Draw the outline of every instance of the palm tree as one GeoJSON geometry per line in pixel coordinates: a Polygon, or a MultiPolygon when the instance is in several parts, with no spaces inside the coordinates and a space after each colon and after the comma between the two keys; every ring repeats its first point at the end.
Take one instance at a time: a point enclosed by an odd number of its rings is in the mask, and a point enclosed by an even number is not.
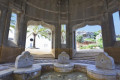
{"type": "Polygon", "coordinates": [[[42,28],[38,26],[31,26],[33,27],[29,27],[27,32],[31,32],[30,33],[28,37],[32,35],[33,35],[33,48],[36,48],[36,43],[35,45],[36,41],[36,40],[37,35],[40,39],[40,36],[44,36],[46,38],[50,40],[51,39],[50,34],[51,36],[51,31],[49,29],[42,27],[42,28]]]}
{"type": "Polygon", "coordinates": [[[66,32],[64,28],[64,26],[63,24],[61,31],[61,41],[64,45],[66,38],[66,32]]]}

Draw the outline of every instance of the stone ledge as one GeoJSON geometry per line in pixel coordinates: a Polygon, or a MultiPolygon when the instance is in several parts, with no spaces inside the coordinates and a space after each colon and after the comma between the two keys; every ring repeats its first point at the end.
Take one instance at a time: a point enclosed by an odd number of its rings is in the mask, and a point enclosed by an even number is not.
{"type": "MultiPolygon", "coordinates": [[[[120,70],[111,70],[99,69],[95,67],[97,66],[89,64],[77,63],[70,63],[74,65],[73,68],[74,71],[78,71],[87,73],[88,76],[96,80],[117,80],[118,79],[119,80],[120,78],[120,70]]],[[[14,68],[1,71],[0,72],[0,80],[2,76],[2,78],[12,75],[13,73],[14,75],[17,74],[17,76],[25,73],[26,74],[31,74],[29,75],[33,74],[35,77],[37,72],[39,74],[37,76],[41,74],[41,70],[45,68],[47,68],[49,70],[50,68],[50,70],[54,68],[53,65],[54,67],[54,63],[40,63],[36,64],[32,64],[34,65],[30,68],[31,67],[22,69],[20,68],[19,70],[15,69],[14,68]]],[[[68,70],[71,70],[71,67],[69,67],[68,70]]],[[[60,66],[63,67],[68,67],[66,66],[60,66]]],[[[24,76],[26,76],[25,74],[24,76]]],[[[5,80],[7,80],[6,78],[5,80]]]]}
{"type": "Polygon", "coordinates": [[[41,66],[38,64],[33,64],[33,66],[32,67],[24,68],[15,69],[14,72],[14,74],[21,74],[30,73],[34,72],[39,71],[41,70],[41,66]]]}
{"type": "Polygon", "coordinates": [[[117,76],[117,70],[111,70],[99,69],[95,67],[97,66],[93,65],[89,65],[87,68],[87,75],[96,80],[116,80],[117,76]]]}
{"type": "Polygon", "coordinates": [[[74,67],[74,64],[61,64],[58,63],[54,64],[54,70],[57,72],[72,72],[74,67]]]}
{"type": "Polygon", "coordinates": [[[3,77],[11,75],[13,73],[14,69],[8,69],[6,70],[0,71],[0,78],[3,77]]]}
{"type": "Polygon", "coordinates": [[[74,64],[61,64],[57,63],[53,65],[56,67],[65,68],[70,68],[74,66],[74,64]]]}
{"type": "Polygon", "coordinates": [[[78,63],[74,63],[74,71],[79,71],[87,73],[87,66],[89,66],[89,64],[78,63]]]}

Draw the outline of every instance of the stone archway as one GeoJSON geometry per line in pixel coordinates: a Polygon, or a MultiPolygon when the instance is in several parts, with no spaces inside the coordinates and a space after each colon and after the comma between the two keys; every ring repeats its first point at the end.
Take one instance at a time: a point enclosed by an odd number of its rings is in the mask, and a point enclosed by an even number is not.
{"type": "MultiPolygon", "coordinates": [[[[75,57],[76,53],[82,53],[84,52],[80,52],[76,50],[76,30],[80,28],[85,27],[87,25],[92,26],[97,25],[101,26],[101,23],[98,21],[88,21],[90,22],[86,22],[75,25],[72,27],[72,32],[73,36],[72,34],[73,37],[73,41],[72,39],[73,42],[72,41],[73,44],[72,48],[73,50],[73,59],[75,57]]],[[[102,30],[102,29],[101,28],[101,30],[102,30]]],[[[100,49],[100,51],[101,51],[101,50],[100,49]]]]}
{"type": "MultiPolygon", "coordinates": [[[[41,25],[46,28],[50,29],[52,34],[52,39],[51,43],[52,47],[51,45],[52,50],[51,51],[53,58],[55,57],[55,26],[47,23],[43,21],[38,21],[30,20],[29,22],[28,20],[27,26],[32,25],[41,25]]],[[[47,55],[49,56],[44,57],[46,56],[43,56],[44,58],[48,58],[46,57],[51,58],[51,56],[47,55]]],[[[39,57],[41,57],[40,55],[39,57]]]]}

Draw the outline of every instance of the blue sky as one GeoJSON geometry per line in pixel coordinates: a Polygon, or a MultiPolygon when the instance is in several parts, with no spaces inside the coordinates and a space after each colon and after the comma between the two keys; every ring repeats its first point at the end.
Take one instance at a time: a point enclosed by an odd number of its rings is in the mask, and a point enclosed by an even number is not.
{"type": "Polygon", "coordinates": [[[11,22],[10,24],[12,24],[10,25],[16,25],[17,18],[17,14],[16,13],[12,13],[11,16],[11,21],[12,19],[14,22],[15,20],[14,24],[13,23],[12,20],[11,22]]]}
{"type": "Polygon", "coordinates": [[[113,13],[113,18],[115,29],[116,35],[120,34],[120,18],[118,10],[117,12],[113,13]]]}
{"type": "MultiPolygon", "coordinates": [[[[120,21],[119,12],[115,12],[114,14],[113,12],[113,18],[115,29],[115,31],[116,35],[120,34],[120,21]]],[[[101,26],[97,25],[92,26],[88,25],[84,26],[86,27],[80,28],[76,31],[82,31],[95,32],[101,30],[101,26]]]]}
{"type": "Polygon", "coordinates": [[[91,25],[89,25],[84,26],[86,27],[80,28],[76,31],[84,31],[91,32],[95,32],[101,30],[101,26],[97,25],[89,26],[91,25]]]}

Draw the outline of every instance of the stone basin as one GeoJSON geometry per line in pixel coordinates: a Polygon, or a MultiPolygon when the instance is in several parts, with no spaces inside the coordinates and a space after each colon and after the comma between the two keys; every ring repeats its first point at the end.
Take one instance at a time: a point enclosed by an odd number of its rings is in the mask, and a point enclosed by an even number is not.
{"type": "Polygon", "coordinates": [[[55,63],[54,66],[54,70],[57,72],[72,72],[74,67],[74,64],[70,63],[71,64],[65,64],[55,63]]]}
{"type": "Polygon", "coordinates": [[[34,64],[32,67],[24,68],[15,69],[13,73],[14,73],[14,79],[17,80],[30,80],[38,78],[41,74],[41,66],[37,64],[34,64]]]}
{"type": "MultiPolygon", "coordinates": [[[[65,78],[64,80],[67,80],[68,80],[68,78],[72,80],[71,77],[73,75],[77,73],[77,75],[77,76],[74,76],[74,78],[77,77],[75,78],[79,78],[79,79],[78,80],[120,80],[120,71],[116,70],[109,70],[99,69],[94,66],[96,65],[87,64],[77,63],[73,63],[72,62],[71,67],[69,65],[71,64],[69,64],[65,65],[67,64],[61,65],[61,64],[45,63],[40,63],[36,64],[32,64],[35,65],[31,68],[26,68],[17,70],[15,69],[8,70],[4,71],[6,73],[3,73],[3,71],[1,72],[0,73],[0,79],[5,80],[27,80],[31,79],[29,80],[41,80],[40,78],[44,76],[44,72],[46,76],[47,75],[48,75],[45,80],[48,80],[46,79],[51,80],[47,78],[49,77],[50,78],[55,78],[57,77],[55,76],[51,75],[53,74],[49,74],[50,71],[50,73],[52,72],[56,75],[58,75],[56,76],[61,79],[58,80],[62,80],[64,79],[62,78],[65,78]],[[68,71],[66,70],[71,71],[73,72],[62,73],[60,72],[60,75],[59,72],[55,72],[58,71],[66,71],[68,71]],[[79,74],[82,74],[85,73],[86,77],[85,76],[83,77],[78,75],[79,74]],[[30,78],[28,79],[24,79],[22,79],[26,77],[26,78],[30,78]],[[89,77],[93,78],[94,79],[89,79],[90,78],[89,77]],[[55,64],[56,66],[56,67],[54,66],[55,64]],[[58,68],[59,66],[60,70],[58,68]],[[38,75],[36,74],[37,72],[38,74],[38,75]],[[80,79],[79,77],[81,77],[80,79]],[[85,78],[89,78],[87,79],[85,78]],[[18,76],[15,76],[16,75],[18,76]],[[67,79],[66,78],[67,77],[67,79]]],[[[59,79],[55,79],[57,80],[59,79]]],[[[78,79],[76,79],[75,79],[76,80],[78,79]]]]}

